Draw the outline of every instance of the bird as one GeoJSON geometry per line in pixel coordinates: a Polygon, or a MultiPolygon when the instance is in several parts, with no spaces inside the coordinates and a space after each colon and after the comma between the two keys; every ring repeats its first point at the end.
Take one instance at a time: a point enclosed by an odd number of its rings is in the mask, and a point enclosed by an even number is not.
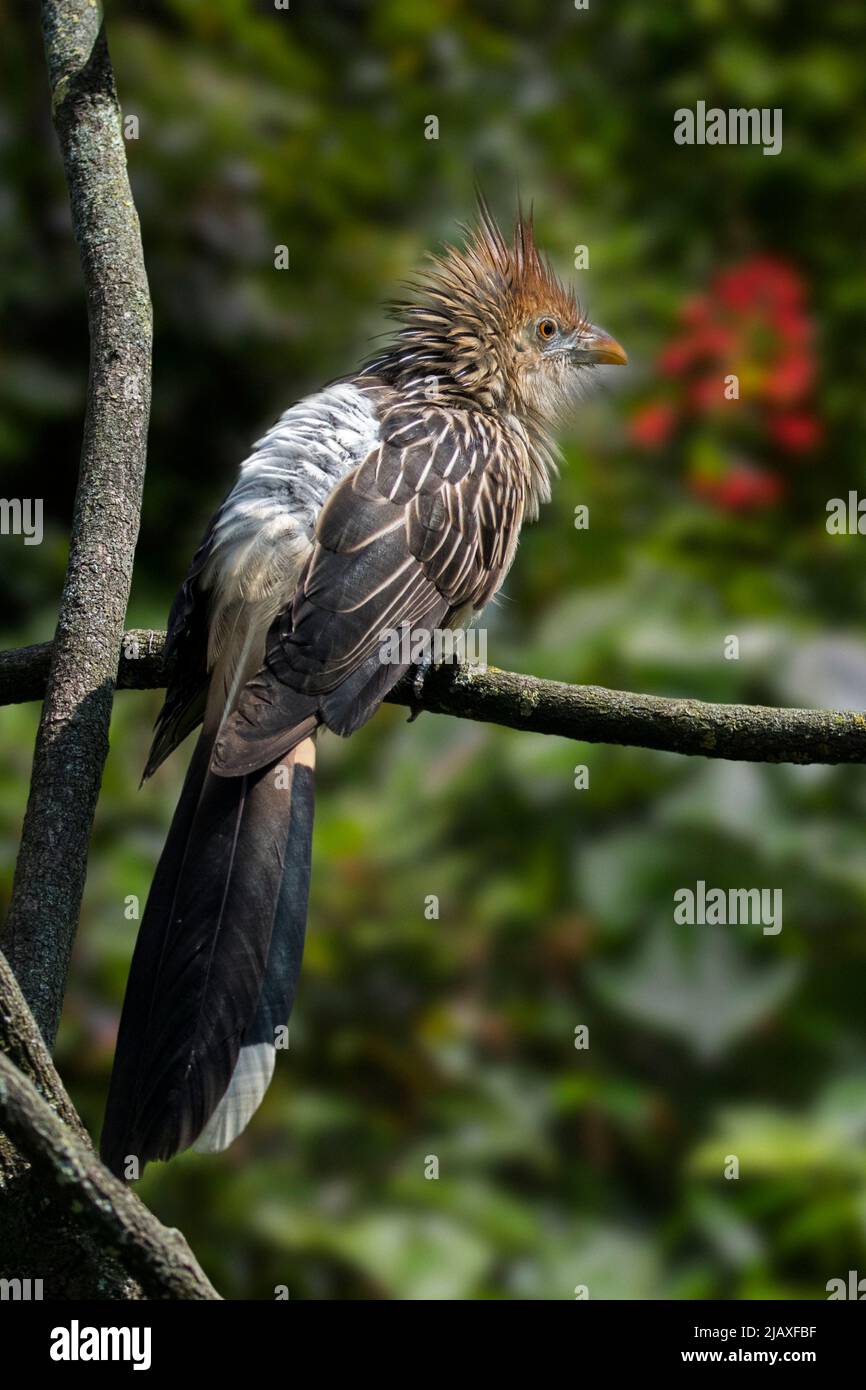
{"type": "Polygon", "coordinates": [[[557,430],[574,412],[594,367],[628,362],[621,344],[589,320],[536,243],[533,218],[519,207],[511,236],[506,236],[480,193],[477,214],[454,241],[434,252],[390,308],[394,329],[385,345],[361,367],[290,406],[240,466],[236,482],[211,520],[170,611],[165,651],[166,691],[142,781],[191,733],[202,726],[141,921],[123,1005],[101,1139],[101,1154],[108,1168],[125,1179],[190,1148],[222,1152],[249,1123],[272,1078],[279,1036],[291,1012],[301,966],[310,882],[316,748],[320,730],[348,737],[367,722],[409,665],[380,659],[383,632],[459,629],[476,620],[511,568],[523,522],[536,519],[558,468],[557,430]]]}

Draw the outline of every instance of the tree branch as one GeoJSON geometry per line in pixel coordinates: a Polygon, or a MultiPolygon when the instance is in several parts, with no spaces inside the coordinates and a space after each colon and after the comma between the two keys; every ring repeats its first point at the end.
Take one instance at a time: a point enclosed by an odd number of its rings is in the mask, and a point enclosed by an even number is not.
{"type": "Polygon", "coordinates": [[[218,1298],[180,1232],[163,1227],[138,1198],[104,1168],[65,1089],[5,957],[0,952],[0,1130],[0,1186],[5,1199],[0,1214],[0,1272],[22,1273],[26,1267],[37,1270],[54,1298],[61,1292],[55,1283],[57,1267],[74,1266],[89,1297],[98,1289],[105,1295],[123,1298],[218,1298]],[[30,1176],[25,1158],[39,1183],[39,1222],[25,1212],[22,1225],[23,1192],[30,1176]]]}
{"type": "Polygon", "coordinates": [[[12,1064],[32,1082],[45,1100],[69,1128],[84,1142],[89,1142],[89,1138],[80,1118],[65,1090],[43,1039],[5,956],[0,951],[0,1053],[5,1053],[12,1064]]]}
{"type": "MultiPolygon", "coordinates": [[[[741,761],[805,763],[866,763],[866,712],[830,711],[713,703],[624,692],[593,686],[577,686],[494,669],[483,672],[447,665],[427,673],[419,699],[407,678],[388,696],[390,702],[442,714],[588,742],[599,742],[741,761]]],[[[51,655],[48,643],[0,653],[0,705],[39,699],[51,655]]],[[[166,684],[163,663],[164,633],[151,630],[132,630],[125,635],[117,685],[130,689],[154,689],[166,684]]]]}
{"type": "Polygon", "coordinates": [[[150,399],[151,310],[137,218],[128,181],[120,112],[99,7],[93,0],[42,0],[42,21],[54,120],[60,144],[86,290],[90,343],[90,368],[81,460],[67,571],[47,674],[45,696],[10,909],[2,944],[49,1047],[55,1038],[84,883],[90,833],[108,745],[108,727],[139,521],[150,399]]]}
{"type": "Polygon", "coordinates": [[[118,1253],[147,1298],[215,1299],[219,1297],[200,1268],[180,1231],[164,1227],[130,1190],[104,1167],[87,1142],[61,1121],[32,1084],[0,1050],[0,1124],[48,1187],[56,1190],[66,1209],[75,1213],[76,1221],[99,1237],[106,1251],[118,1253]]]}

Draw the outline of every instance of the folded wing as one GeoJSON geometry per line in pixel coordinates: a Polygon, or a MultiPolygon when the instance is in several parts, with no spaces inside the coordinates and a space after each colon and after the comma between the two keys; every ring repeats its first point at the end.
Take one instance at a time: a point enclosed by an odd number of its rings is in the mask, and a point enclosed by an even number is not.
{"type": "Polygon", "coordinates": [[[524,480],[509,440],[476,412],[449,410],[423,403],[391,409],[383,418],[379,443],[333,491],[319,518],[314,546],[299,580],[294,601],[279,614],[269,632],[265,665],[243,690],[234,714],[223,724],[215,743],[211,770],[223,776],[245,775],[271,763],[321,724],[345,736],[364,724],[407,667],[382,661],[383,643],[389,630],[447,627],[464,610],[479,610],[497,590],[513,558],[525,501],[524,480]]]}

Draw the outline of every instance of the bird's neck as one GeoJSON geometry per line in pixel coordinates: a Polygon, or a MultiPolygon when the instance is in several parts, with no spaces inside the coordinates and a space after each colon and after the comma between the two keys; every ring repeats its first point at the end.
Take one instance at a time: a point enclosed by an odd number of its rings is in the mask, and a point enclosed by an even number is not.
{"type": "Polygon", "coordinates": [[[489,426],[507,435],[524,478],[526,497],[526,514],[531,518],[536,517],[540,505],[551,499],[551,478],[558,472],[559,453],[551,425],[537,413],[520,410],[489,380],[470,385],[445,361],[397,347],[371,360],[361,369],[360,378],[374,378],[398,393],[403,401],[434,405],[440,408],[477,412],[483,415],[489,426]]]}

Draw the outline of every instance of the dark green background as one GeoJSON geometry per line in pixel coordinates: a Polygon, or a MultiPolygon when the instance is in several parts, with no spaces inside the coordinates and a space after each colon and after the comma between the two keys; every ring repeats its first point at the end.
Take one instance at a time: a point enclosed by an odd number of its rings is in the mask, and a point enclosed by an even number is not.
{"type": "MultiPolygon", "coordinates": [[[[554,503],[528,534],[488,626],[491,663],[561,679],[728,700],[861,706],[866,686],[864,538],[826,535],[825,502],[865,483],[863,4],[787,5],[774,0],[592,3],[330,3],[169,0],[108,5],[109,36],[122,104],[140,123],[127,148],[155,307],[155,373],[150,459],[129,625],[160,625],[200,533],[250,444],[291,401],[362,360],[402,279],[471,212],[476,175],[502,217],[533,198],[539,238],[566,276],[577,244],[589,245],[591,269],[573,273],[583,304],[629,348],[631,368],[607,374],[574,419],[554,503]],[[723,270],[760,254],[783,258],[800,276],[813,329],[822,447],[798,461],[772,452],[760,430],[742,440],[732,412],[693,422],[662,450],[636,448],[628,428],[636,411],[671,394],[656,364],[686,302],[723,270]],[[750,147],[675,147],[672,111],[697,102],[782,107],[785,147],[776,159],[750,147]],[[785,482],[773,506],[735,511],[699,500],[690,484],[696,466],[725,471],[744,455],[785,482]],[[723,639],[740,636],[740,661],[723,660],[723,639]],[[571,524],[577,503],[591,507],[588,532],[571,524]],[[274,270],[275,245],[289,246],[291,270],[274,270]],[[440,118],[439,141],[423,139],[429,114],[440,118]]],[[[863,910],[866,899],[866,787],[862,770],[734,765],[525,735],[386,708],[352,743],[323,740],[308,948],[288,1052],[256,1121],[228,1154],[149,1168],[139,1190],[163,1220],[182,1227],[220,1291],[234,1297],[389,1297],[570,1299],[579,1283],[595,1298],[825,1297],[826,1280],[866,1267],[866,1050],[863,910]],[[702,877],[709,885],[783,888],[784,929],[673,927],[673,892],[702,877]],[[424,920],[426,895],[440,895],[440,920],[424,920]],[[573,789],[577,763],[589,765],[590,789],[573,789]],[[590,1051],[572,1046],[578,1024],[590,1026],[590,1051]],[[728,1154],[740,1157],[740,1180],[723,1179],[728,1154]],[[425,1180],[425,1156],[439,1156],[439,1181],[425,1180]]],[[[44,496],[48,528],[41,548],[2,537],[2,638],[11,645],[51,636],[65,559],[86,376],[86,323],[33,6],[0,2],[3,37],[0,91],[0,456],[3,496],[44,496]]],[[[185,753],[137,791],[158,694],[119,694],[57,1060],[94,1134],[99,1130],[118,1010],[136,926],[123,915],[128,894],[144,898],[179,786],[185,753]]],[[[8,896],[38,710],[0,711],[2,888],[8,896]]]]}

